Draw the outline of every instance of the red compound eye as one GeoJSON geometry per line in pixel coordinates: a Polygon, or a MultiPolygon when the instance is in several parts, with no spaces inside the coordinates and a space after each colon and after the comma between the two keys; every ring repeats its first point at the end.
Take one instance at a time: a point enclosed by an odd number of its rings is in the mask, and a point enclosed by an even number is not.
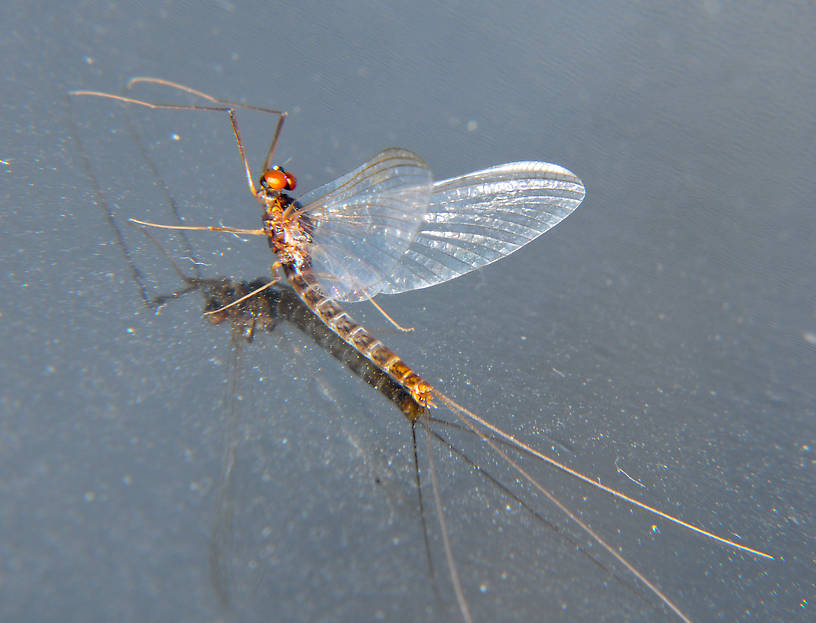
{"type": "Polygon", "coordinates": [[[289,184],[287,175],[284,171],[276,169],[271,169],[263,173],[262,180],[262,184],[266,187],[272,190],[285,190],[289,184]]]}
{"type": "Polygon", "coordinates": [[[286,172],[285,171],[285,175],[287,182],[286,190],[295,190],[297,182],[295,176],[290,173],[286,172]]]}
{"type": "Polygon", "coordinates": [[[287,172],[281,168],[276,166],[264,172],[261,181],[262,185],[269,189],[278,191],[283,190],[294,190],[297,182],[295,176],[287,172]]]}

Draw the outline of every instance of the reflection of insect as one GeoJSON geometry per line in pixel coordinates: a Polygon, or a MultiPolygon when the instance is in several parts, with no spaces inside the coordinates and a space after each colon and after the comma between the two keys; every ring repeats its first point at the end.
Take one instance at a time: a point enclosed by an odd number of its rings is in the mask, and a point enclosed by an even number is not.
{"type": "Polygon", "coordinates": [[[205,314],[213,324],[227,323],[231,325],[235,336],[240,335],[247,342],[252,342],[257,333],[273,331],[282,320],[293,324],[368,384],[382,393],[414,424],[424,410],[404,388],[326,328],[308,307],[289,289],[265,288],[255,296],[246,296],[266,285],[265,280],[259,279],[248,282],[223,279],[191,278],[176,270],[186,283],[184,289],[152,299],[149,305],[157,309],[171,301],[193,291],[201,293],[205,300],[205,314]],[[234,304],[237,299],[242,299],[240,303],[234,304]]]}
{"type": "MultiPolygon", "coordinates": [[[[522,162],[503,165],[434,183],[427,165],[411,151],[389,148],[348,174],[296,200],[289,193],[297,186],[294,176],[271,163],[286,113],[221,100],[184,86],[156,79],[139,78],[131,80],[168,86],[207,100],[212,104],[191,106],[158,104],[94,91],[75,91],[73,95],[92,95],[155,109],[223,111],[229,115],[250,190],[264,208],[262,228],[252,229],[210,226],[197,227],[162,225],[133,220],[140,224],[177,230],[205,230],[265,236],[278,258],[275,267],[280,268],[301,300],[331,331],[404,388],[421,409],[434,405],[434,398],[444,403],[532,487],[551,501],[684,621],[689,621],[676,605],[596,532],[562,504],[496,442],[501,441],[640,508],[723,543],[759,556],[770,556],[715,535],[629,497],[550,458],[458,404],[425,381],[388,348],[354,320],[334,301],[365,301],[380,293],[397,293],[438,284],[495,261],[521,247],[568,216],[582,201],[585,189],[578,178],[562,167],[539,162],[522,162]],[[257,187],[251,174],[234,109],[241,107],[280,115],[257,187]]],[[[451,554],[432,464],[430,472],[446,558],[463,618],[471,620],[451,554]]],[[[276,280],[261,285],[209,313],[216,316],[268,290],[276,280]]]]}

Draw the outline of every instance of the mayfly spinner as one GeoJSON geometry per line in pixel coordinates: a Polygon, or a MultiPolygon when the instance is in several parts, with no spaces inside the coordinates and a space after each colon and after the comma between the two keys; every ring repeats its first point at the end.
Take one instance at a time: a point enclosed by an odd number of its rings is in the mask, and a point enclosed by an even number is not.
{"type": "Polygon", "coordinates": [[[214,109],[228,112],[251,193],[263,207],[262,228],[248,229],[217,226],[165,226],[131,219],[144,225],[174,229],[216,231],[265,236],[278,258],[275,267],[280,268],[299,297],[330,329],[406,389],[421,406],[433,406],[434,388],[336,303],[371,300],[377,294],[394,294],[443,283],[508,255],[564,220],[581,202],[586,194],[581,180],[565,168],[544,162],[519,162],[500,165],[435,183],[428,165],[415,153],[401,148],[388,148],[342,177],[296,199],[290,194],[296,187],[296,178],[272,161],[286,113],[263,109],[280,117],[258,183],[251,172],[232,104],[182,86],[160,80],[139,78],[130,83],[147,81],[177,88],[221,105],[217,106],[162,105],[97,92],[77,91],[73,95],[94,95],[159,109],[214,109]]]}

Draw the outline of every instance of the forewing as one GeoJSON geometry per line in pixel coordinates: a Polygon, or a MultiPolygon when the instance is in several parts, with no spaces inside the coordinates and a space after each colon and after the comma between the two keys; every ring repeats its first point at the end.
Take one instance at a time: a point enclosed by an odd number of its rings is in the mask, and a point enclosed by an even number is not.
{"type": "Polygon", "coordinates": [[[410,150],[391,148],[381,152],[359,167],[334,181],[303,196],[299,201],[311,219],[313,227],[313,244],[311,248],[312,269],[328,295],[337,300],[353,302],[369,299],[380,291],[417,234],[428,206],[433,184],[431,173],[426,163],[410,150]]]}
{"type": "Polygon", "coordinates": [[[425,213],[421,227],[385,284],[379,288],[381,293],[397,293],[431,286],[454,278],[495,261],[513,252],[553,227],[570,214],[583,200],[586,191],[580,179],[568,170],[557,165],[540,162],[517,162],[500,165],[435,183],[428,209],[425,213]]]}

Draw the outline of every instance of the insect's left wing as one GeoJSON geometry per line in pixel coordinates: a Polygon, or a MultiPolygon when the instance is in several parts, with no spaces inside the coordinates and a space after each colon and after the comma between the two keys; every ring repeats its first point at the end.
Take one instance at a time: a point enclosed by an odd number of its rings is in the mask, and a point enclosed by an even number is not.
{"type": "Polygon", "coordinates": [[[302,209],[312,220],[311,268],[329,297],[342,301],[355,302],[368,299],[378,293],[419,231],[432,192],[432,177],[427,165],[419,156],[406,149],[388,148],[351,172],[301,198],[302,209]]]}
{"type": "Polygon", "coordinates": [[[428,287],[457,277],[508,255],[553,227],[570,214],[583,200],[586,191],[580,179],[568,170],[557,165],[541,162],[517,162],[500,165],[435,183],[429,205],[417,234],[379,292],[391,294],[428,287]]]}

